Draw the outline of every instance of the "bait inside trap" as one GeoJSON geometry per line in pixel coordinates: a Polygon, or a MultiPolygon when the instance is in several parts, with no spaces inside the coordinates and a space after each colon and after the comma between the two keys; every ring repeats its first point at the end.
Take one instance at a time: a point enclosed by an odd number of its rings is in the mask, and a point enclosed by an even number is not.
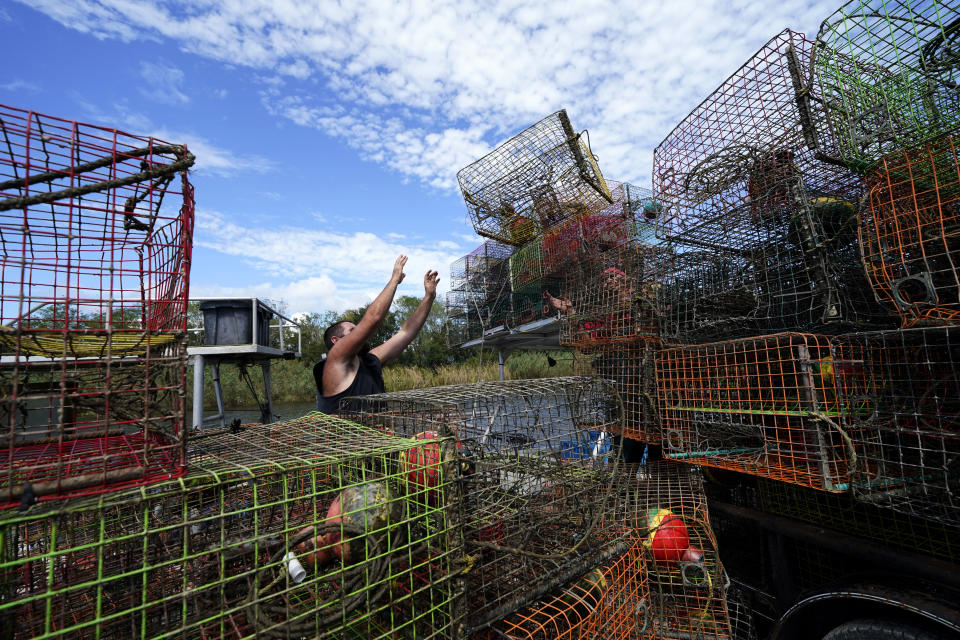
{"type": "Polygon", "coordinates": [[[182,146],[0,105],[0,297],[0,418],[3,424],[4,463],[0,467],[0,504],[5,507],[56,496],[81,495],[176,477],[184,472],[183,411],[186,314],[194,200],[187,173],[195,158],[182,146]]]}

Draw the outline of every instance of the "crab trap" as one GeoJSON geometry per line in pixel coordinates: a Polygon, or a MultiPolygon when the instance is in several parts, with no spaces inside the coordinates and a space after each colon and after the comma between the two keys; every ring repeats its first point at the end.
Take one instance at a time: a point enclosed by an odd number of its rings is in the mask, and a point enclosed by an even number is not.
{"type": "Polygon", "coordinates": [[[885,156],[866,176],[869,192],[869,206],[859,214],[859,238],[867,275],[878,298],[901,317],[905,326],[939,323],[960,324],[960,165],[957,158],[956,137],[950,134],[910,151],[899,151],[885,156]]]}
{"type": "Polygon", "coordinates": [[[510,281],[510,289],[515,292],[523,292],[532,288],[536,288],[537,284],[545,277],[542,253],[542,240],[538,238],[518,249],[509,257],[510,281]]]}
{"type": "Polygon", "coordinates": [[[452,346],[457,346],[471,340],[481,338],[488,329],[502,325],[510,319],[513,307],[510,292],[506,292],[500,297],[487,300],[474,293],[466,291],[449,291],[447,295],[447,327],[448,343],[452,346]]]}
{"type": "Polygon", "coordinates": [[[509,259],[514,250],[511,246],[493,241],[486,241],[482,245],[451,264],[450,271],[451,289],[473,292],[485,299],[494,299],[502,294],[504,290],[509,290],[505,285],[508,281],[509,259]]]}
{"type": "Polygon", "coordinates": [[[561,275],[571,267],[576,268],[600,254],[637,238],[653,238],[653,223],[659,212],[659,205],[653,199],[649,190],[628,184],[609,181],[614,203],[602,211],[586,216],[574,218],[546,232],[542,244],[543,268],[546,275],[561,275]]]}
{"type": "Polygon", "coordinates": [[[554,304],[561,314],[560,345],[582,347],[660,335],[659,318],[656,309],[656,287],[653,280],[651,264],[656,253],[654,248],[632,242],[609,250],[578,269],[569,269],[564,284],[564,297],[554,304]]]}
{"type": "Polygon", "coordinates": [[[834,370],[843,405],[843,419],[858,456],[854,494],[863,501],[898,511],[915,518],[927,519],[956,527],[960,526],[960,327],[940,327],[895,331],[864,333],[838,337],[836,341],[834,370]],[[844,370],[839,369],[839,362],[844,362],[844,370]]]}
{"type": "Polygon", "coordinates": [[[187,171],[195,159],[184,146],[0,106],[0,369],[0,416],[5,431],[0,475],[0,502],[3,506],[62,495],[79,495],[174,477],[184,472],[183,431],[186,312],[194,202],[187,171]]]}
{"type": "Polygon", "coordinates": [[[886,153],[910,147],[955,129],[960,123],[960,69],[957,59],[957,40],[960,33],[960,4],[954,0],[915,2],[907,0],[851,0],[822,22],[817,38],[817,46],[812,61],[811,74],[823,105],[827,124],[840,156],[853,166],[867,167],[886,153]]]}
{"type": "Polygon", "coordinates": [[[578,375],[591,375],[611,381],[622,399],[624,407],[624,417],[620,434],[625,437],[647,443],[660,444],[662,437],[656,402],[656,382],[655,355],[663,346],[658,339],[640,339],[580,348],[574,355],[574,373],[578,375]]]}
{"type": "Polygon", "coordinates": [[[611,433],[620,425],[622,404],[610,382],[587,378],[551,378],[448,386],[343,399],[340,409],[342,415],[367,426],[419,438],[428,438],[437,433],[455,438],[459,465],[457,507],[471,569],[463,575],[468,593],[469,627],[476,632],[530,605],[542,592],[565,584],[609,560],[616,541],[608,529],[614,525],[605,515],[611,505],[601,496],[613,470],[617,452],[611,450],[611,433]]]}
{"type": "Polygon", "coordinates": [[[614,200],[583,135],[575,133],[564,109],[545,118],[500,145],[487,155],[459,171],[457,177],[475,231],[480,235],[513,245],[523,245],[566,220],[602,210],[614,200]]]}
{"type": "Polygon", "coordinates": [[[731,621],[726,602],[729,581],[718,556],[716,540],[711,528],[699,468],[670,461],[663,461],[644,465],[624,465],[612,486],[619,496],[616,501],[618,518],[634,530],[641,540],[650,598],[645,604],[645,638],[697,638],[727,640],[731,638],[731,621]]]}
{"type": "Polygon", "coordinates": [[[456,622],[458,537],[451,531],[446,509],[448,485],[447,440],[415,441],[388,435],[318,413],[292,421],[205,436],[192,446],[191,472],[180,480],[85,499],[35,507],[28,514],[8,513],[0,523],[0,610],[4,630],[15,638],[91,637],[108,638],[240,638],[244,637],[395,638],[398,632],[421,638],[453,638],[456,622]]]}
{"type": "Polygon", "coordinates": [[[859,176],[844,168],[820,159],[817,109],[798,107],[798,79],[790,73],[807,65],[812,45],[801,35],[786,31],[775,37],[696,108],[656,148],[654,162],[654,195],[663,207],[656,218],[658,237],[668,240],[660,267],[661,305],[664,309],[664,336],[683,341],[699,341],[790,330],[838,332],[861,326],[890,327],[890,318],[870,293],[857,245],[856,215],[863,190],[859,176]]]}
{"type": "Polygon", "coordinates": [[[855,416],[869,416],[875,408],[867,397],[854,407],[846,399],[847,390],[868,388],[871,379],[861,364],[867,356],[863,348],[853,344],[840,355],[830,337],[810,334],[786,333],[660,350],[656,358],[658,395],[665,455],[697,464],[723,468],[834,492],[847,491],[856,471],[856,462],[861,453],[856,443],[869,436],[856,422],[855,416]]]}

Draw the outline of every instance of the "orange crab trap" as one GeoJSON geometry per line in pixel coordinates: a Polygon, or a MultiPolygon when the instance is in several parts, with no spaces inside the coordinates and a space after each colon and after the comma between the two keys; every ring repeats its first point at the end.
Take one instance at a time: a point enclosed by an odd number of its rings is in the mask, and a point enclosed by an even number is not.
{"type": "Polygon", "coordinates": [[[878,298],[900,316],[905,327],[928,323],[960,323],[960,170],[954,134],[949,134],[918,149],[892,153],[884,157],[867,175],[870,205],[859,214],[859,238],[867,275],[878,298]]]}
{"type": "Polygon", "coordinates": [[[914,518],[923,518],[956,527],[960,525],[960,474],[955,467],[960,453],[960,326],[855,334],[837,338],[834,358],[847,364],[848,374],[838,379],[844,422],[858,456],[857,477],[853,487],[855,495],[865,502],[898,511],[914,518]]]}
{"type": "Polygon", "coordinates": [[[598,211],[613,203],[613,198],[583,135],[575,133],[564,109],[545,118],[500,145],[487,155],[459,171],[457,177],[474,229],[479,235],[517,246],[525,244],[566,220],[598,211]]]}
{"type": "Polygon", "coordinates": [[[954,129],[960,124],[957,83],[960,78],[956,62],[957,14],[960,4],[954,0],[930,0],[922,2],[871,0],[853,0],[844,4],[823,22],[818,33],[816,55],[812,57],[810,72],[816,92],[820,95],[826,123],[840,157],[852,166],[868,167],[885,154],[917,145],[954,129]]]}
{"type": "Polygon", "coordinates": [[[561,314],[560,345],[583,347],[659,335],[659,318],[656,309],[656,287],[653,281],[650,263],[655,253],[653,248],[631,242],[605,252],[594,260],[568,272],[564,285],[564,297],[552,303],[561,314]]]}
{"type": "Polygon", "coordinates": [[[663,461],[644,465],[623,465],[613,485],[619,494],[617,512],[624,522],[634,530],[641,540],[650,596],[644,607],[647,619],[643,637],[658,638],[681,638],[694,637],[726,640],[732,638],[726,595],[729,582],[717,554],[717,544],[710,525],[699,469],[682,463],[663,461]]]}
{"type": "Polygon", "coordinates": [[[662,437],[656,402],[656,381],[655,354],[664,347],[658,339],[639,338],[634,340],[581,348],[574,354],[574,373],[578,375],[591,375],[611,381],[622,399],[624,407],[624,417],[621,435],[641,442],[660,444],[662,437]]]}
{"type": "Polygon", "coordinates": [[[648,622],[646,577],[640,543],[636,539],[633,543],[621,542],[613,549],[621,553],[602,566],[588,571],[561,588],[544,595],[533,605],[494,624],[491,629],[476,635],[472,640],[496,640],[504,638],[520,640],[545,640],[578,638],[633,639],[642,637],[648,622]]]}
{"type": "Polygon", "coordinates": [[[613,503],[602,490],[609,481],[617,451],[612,451],[611,435],[621,419],[622,404],[610,382],[576,377],[454,385],[345,399],[341,402],[341,415],[371,427],[424,439],[443,433],[456,439],[459,496],[457,518],[473,566],[463,576],[469,596],[467,626],[476,633],[531,605],[539,596],[580,576],[610,559],[610,549],[617,541],[610,529],[616,525],[606,514],[613,503]]]}
{"type": "Polygon", "coordinates": [[[664,311],[664,336],[686,343],[792,330],[841,332],[856,327],[888,328],[891,319],[870,294],[856,242],[856,214],[863,188],[859,175],[821,158],[829,138],[821,128],[822,105],[811,98],[804,83],[813,45],[802,35],[787,30],[773,38],[686,117],[654,151],[654,196],[663,208],[657,218],[657,236],[668,241],[661,267],[661,305],[664,311]]]}
{"type": "Polygon", "coordinates": [[[353,637],[392,639],[398,632],[421,637],[454,637],[461,593],[455,575],[463,557],[445,507],[451,486],[442,457],[431,454],[453,442],[439,439],[426,443],[392,436],[317,413],[293,421],[201,436],[191,447],[191,471],[184,478],[98,497],[35,506],[28,514],[11,515],[0,522],[2,593],[0,597],[0,620],[12,638],[138,638],[353,637]]]}
{"type": "Polygon", "coordinates": [[[0,105],[0,391],[0,411],[4,432],[0,467],[0,508],[60,496],[89,494],[174,477],[184,473],[183,431],[186,317],[194,201],[186,170],[195,162],[186,147],[0,105]]]}
{"type": "Polygon", "coordinates": [[[869,388],[871,381],[862,364],[867,353],[853,345],[840,355],[829,337],[810,334],[786,333],[667,349],[656,354],[658,399],[661,415],[665,456],[703,465],[724,468],[835,492],[849,490],[859,452],[857,440],[866,437],[855,423],[851,425],[851,411],[866,417],[876,408],[866,397],[854,408],[845,399],[845,390],[869,388]]]}

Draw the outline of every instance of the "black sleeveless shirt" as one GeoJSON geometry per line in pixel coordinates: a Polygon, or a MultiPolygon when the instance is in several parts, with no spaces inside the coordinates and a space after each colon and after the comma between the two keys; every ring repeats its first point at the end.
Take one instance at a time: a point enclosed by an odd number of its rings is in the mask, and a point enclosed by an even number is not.
{"type": "Polygon", "coordinates": [[[315,365],[313,372],[317,388],[317,410],[327,414],[337,414],[340,401],[344,397],[371,395],[385,392],[381,363],[376,356],[370,353],[359,354],[360,362],[358,370],[352,382],[348,388],[341,392],[329,397],[323,395],[323,371],[326,360],[322,360],[315,365]]]}

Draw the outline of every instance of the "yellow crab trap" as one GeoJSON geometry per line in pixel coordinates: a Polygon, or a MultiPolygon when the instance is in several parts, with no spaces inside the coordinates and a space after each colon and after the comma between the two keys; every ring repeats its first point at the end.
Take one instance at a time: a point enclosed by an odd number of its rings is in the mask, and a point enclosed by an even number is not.
{"type": "Polygon", "coordinates": [[[787,30],[773,38],[691,112],[658,146],[654,153],[654,196],[663,207],[656,219],[658,237],[667,241],[660,269],[660,304],[664,314],[664,337],[684,342],[705,341],[790,330],[839,332],[861,326],[888,328],[891,319],[869,291],[857,246],[856,215],[863,189],[859,175],[822,158],[821,110],[804,84],[813,46],[803,35],[787,30]]]}
{"type": "Polygon", "coordinates": [[[919,148],[894,152],[885,156],[866,175],[870,205],[859,213],[859,238],[867,275],[878,298],[899,315],[905,326],[939,323],[960,324],[960,165],[957,161],[956,135],[952,132],[919,148]]]}
{"type": "Polygon", "coordinates": [[[829,337],[810,334],[786,333],[661,350],[656,357],[658,396],[663,434],[664,454],[672,458],[795,483],[827,491],[846,491],[855,477],[860,442],[870,438],[870,431],[857,424],[852,414],[866,418],[876,409],[870,398],[860,398],[856,406],[847,401],[848,390],[868,388],[872,382],[861,364],[867,356],[862,348],[852,345],[840,355],[829,337]]]}
{"type": "Polygon", "coordinates": [[[183,405],[187,297],[194,207],[193,191],[186,174],[195,157],[183,146],[0,105],[0,300],[0,415],[4,453],[0,465],[0,508],[59,496],[88,494],[176,477],[184,472],[183,405]]]}
{"type": "Polygon", "coordinates": [[[449,479],[446,439],[421,442],[396,437],[318,413],[297,420],[201,436],[191,449],[191,472],[182,479],[87,499],[37,506],[27,513],[8,512],[0,523],[0,617],[5,631],[13,638],[228,638],[271,637],[394,638],[398,632],[422,638],[453,638],[457,622],[458,540],[447,514],[449,479]]]}
{"type": "Polygon", "coordinates": [[[682,463],[663,461],[644,465],[625,465],[619,470],[613,486],[616,493],[618,518],[634,530],[641,541],[650,599],[645,603],[645,638],[690,638],[731,639],[731,622],[726,603],[726,593],[730,583],[719,560],[716,541],[711,528],[699,469],[682,463]]]}
{"type": "Polygon", "coordinates": [[[459,465],[457,506],[470,568],[463,576],[468,594],[468,631],[478,632],[524,608],[548,590],[560,586],[604,563],[616,538],[607,530],[615,525],[603,516],[609,505],[601,490],[609,480],[617,452],[611,450],[611,435],[621,421],[622,405],[613,385],[603,380],[576,377],[456,385],[343,399],[340,410],[345,417],[371,427],[419,438],[430,438],[439,433],[455,438],[459,465]]]}
{"type": "Polygon", "coordinates": [[[621,435],[642,442],[660,444],[662,437],[656,402],[656,378],[655,357],[657,352],[664,347],[658,339],[639,338],[634,340],[580,348],[574,353],[574,374],[579,375],[591,375],[611,381],[622,399],[624,410],[621,435]]]}
{"type": "Polygon", "coordinates": [[[543,119],[500,145],[487,155],[459,171],[457,177],[474,229],[479,235],[517,246],[525,244],[566,220],[600,210],[612,203],[612,197],[584,136],[574,132],[565,109],[543,119]]]}
{"type": "Polygon", "coordinates": [[[831,137],[835,140],[839,155],[853,166],[867,167],[886,153],[914,146],[956,128],[960,121],[959,72],[956,61],[956,43],[960,25],[960,4],[954,0],[931,0],[924,2],[872,0],[852,0],[842,6],[821,24],[811,67],[813,83],[821,98],[831,137]]]}
{"type": "Polygon", "coordinates": [[[843,362],[846,372],[834,367],[842,403],[843,419],[858,457],[854,494],[863,501],[895,510],[915,518],[927,519],[955,527],[960,526],[960,472],[957,468],[960,450],[960,327],[939,327],[883,332],[862,333],[838,337],[834,351],[837,363],[843,362]]]}
{"type": "Polygon", "coordinates": [[[569,270],[564,282],[563,297],[551,302],[561,316],[560,345],[583,347],[659,335],[659,319],[656,307],[656,287],[653,281],[651,264],[655,250],[633,241],[602,253],[576,269],[569,270]]]}

